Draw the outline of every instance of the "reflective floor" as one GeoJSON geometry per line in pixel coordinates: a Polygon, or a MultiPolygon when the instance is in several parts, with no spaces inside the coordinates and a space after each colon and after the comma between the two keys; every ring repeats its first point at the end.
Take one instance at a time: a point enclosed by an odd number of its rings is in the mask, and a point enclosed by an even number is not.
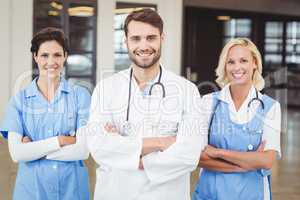
{"type": "MultiPolygon", "coordinates": [[[[290,109],[285,122],[287,127],[287,131],[283,131],[282,136],[282,159],[278,161],[275,165],[272,170],[273,173],[272,178],[273,200],[281,200],[285,199],[292,200],[300,200],[300,110],[290,109]]],[[[10,200],[11,198],[17,167],[11,160],[7,151],[7,143],[0,137],[0,200],[10,200]]],[[[95,180],[95,164],[91,159],[86,162],[89,168],[90,177],[91,185],[91,191],[93,191],[95,180]]],[[[198,176],[198,171],[195,171],[192,176],[192,187],[193,189],[198,176]]]]}
{"type": "Polygon", "coordinates": [[[273,169],[273,192],[274,200],[280,200],[284,199],[293,200],[300,200],[300,110],[289,110],[287,120],[287,125],[288,129],[287,134],[282,133],[282,158],[273,169]]]}

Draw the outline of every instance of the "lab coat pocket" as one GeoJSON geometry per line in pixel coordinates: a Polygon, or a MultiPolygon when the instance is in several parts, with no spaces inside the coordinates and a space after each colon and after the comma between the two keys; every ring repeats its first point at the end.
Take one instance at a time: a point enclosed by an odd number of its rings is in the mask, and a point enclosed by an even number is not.
{"type": "Polygon", "coordinates": [[[170,136],[171,135],[176,135],[177,133],[179,124],[182,118],[180,114],[179,113],[175,113],[167,114],[162,113],[161,116],[160,122],[158,123],[157,124],[157,128],[160,135],[170,136]]]}
{"type": "Polygon", "coordinates": [[[78,195],[80,198],[80,200],[88,200],[89,198],[89,184],[88,175],[88,171],[86,167],[78,166],[76,166],[77,179],[77,183],[78,189],[77,188],[78,194],[78,195]]]}

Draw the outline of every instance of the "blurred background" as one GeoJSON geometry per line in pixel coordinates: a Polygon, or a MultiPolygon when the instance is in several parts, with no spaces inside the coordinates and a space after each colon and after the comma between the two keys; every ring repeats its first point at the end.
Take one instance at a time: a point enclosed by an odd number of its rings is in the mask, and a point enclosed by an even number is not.
{"type": "MultiPolygon", "coordinates": [[[[30,41],[34,33],[43,28],[49,26],[62,28],[70,40],[70,52],[64,72],[65,77],[70,81],[85,87],[91,92],[99,80],[129,66],[129,62],[126,47],[123,43],[124,38],[123,23],[128,13],[135,9],[149,7],[158,11],[164,20],[164,30],[166,34],[166,39],[163,45],[162,58],[162,64],[168,69],[193,81],[198,87],[202,95],[212,91],[216,89],[214,71],[217,65],[218,57],[223,46],[229,39],[237,37],[247,37],[253,40],[262,54],[264,75],[266,82],[265,92],[280,102],[282,111],[282,159],[277,162],[273,168],[273,200],[283,199],[296,200],[300,199],[300,133],[300,32],[300,1],[296,0],[221,0],[76,0],[0,0],[2,10],[0,14],[0,45],[1,72],[0,87],[0,121],[3,117],[6,105],[10,97],[27,84],[36,76],[37,72],[30,53],[30,41]]],[[[7,141],[0,137],[0,199],[6,200],[11,199],[17,167],[11,160],[8,152],[7,141]]],[[[95,171],[96,165],[91,158],[86,163],[89,167],[91,191],[93,191],[95,180],[95,171]]],[[[192,174],[192,191],[198,175],[198,170],[192,174]]]]}

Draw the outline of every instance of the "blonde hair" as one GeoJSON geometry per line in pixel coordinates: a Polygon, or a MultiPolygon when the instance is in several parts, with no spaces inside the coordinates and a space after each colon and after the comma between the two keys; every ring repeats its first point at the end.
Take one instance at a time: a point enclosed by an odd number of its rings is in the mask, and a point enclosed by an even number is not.
{"type": "Polygon", "coordinates": [[[260,91],[264,88],[265,82],[262,76],[262,62],[261,55],[256,46],[250,39],[246,38],[234,38],[236,39],[231,39],[224,47],[220,55],[218,65],[215,71],[217,77],[216,81],[218,85],[222,88],[229,83],[229,81],[226,76],[226,72],[225,68],[228,55],[230,49],[234,46],[239,45],[245,47],[250,51],[257,66],[257,68],[254,72],[253,77],[253,84],[255,88],[259,91],[260,91]]]}

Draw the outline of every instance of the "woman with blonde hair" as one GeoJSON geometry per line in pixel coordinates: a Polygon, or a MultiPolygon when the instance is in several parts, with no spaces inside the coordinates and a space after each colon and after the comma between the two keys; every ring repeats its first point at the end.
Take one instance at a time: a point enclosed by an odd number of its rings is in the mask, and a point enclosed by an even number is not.
{"type": "Polygon", "coordinates": [[[260,92],[264,87],[264,80],[262,76],[262,65],[261,56],[255,44],[246,38],[237,38],[229,41],[222,50],[216,72],[217,77],[216,81],[222,90],[207,95],[202,98],[202,107],[205,125],[203,129],[208,135],[208,144],[201,154],[199,165],[203,168],[193,196],[193,200],[271,200],[270,174],[270,170],[273,165],[276,158],[281,158],[280,141],[281,113],[279,103],[270,97],[260,92]]]}

